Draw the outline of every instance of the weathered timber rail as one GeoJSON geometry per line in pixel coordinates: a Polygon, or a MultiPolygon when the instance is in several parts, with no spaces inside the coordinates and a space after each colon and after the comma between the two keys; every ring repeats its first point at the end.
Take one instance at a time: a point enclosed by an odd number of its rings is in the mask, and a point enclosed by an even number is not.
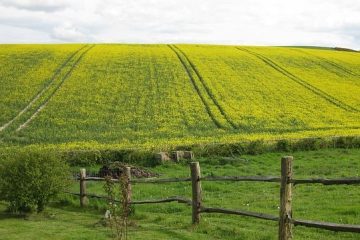
{"type": "Polygon", "coordinates": [[[268,214],[254,212],[243,210],[232,210],[221,208],[217,208],[203,207],[200,209],[200,213],[219,213],[228,214],[245,216],[257,218],[266,220],[279,221],[279,217],[277,216],[272,215],[268,214]]]}
{"type": "MultiPolygon", "coordinates": [[[[191,200],[186,199],[180,196],[173,196],[175,197],[170,197],[163,199],[149,200],[135,201],[131,201],[130,204],[152,204],[159,203],[174,202],[183,203],[189,205],[193,204],[192,203],[191,200]]],[[[91,194],[90,192],[90,194],[86,194],[86,197],[91,198],[104,199],[108,199],[108,197],[104,195],[91,194]]],[[[81,196],[81,194],[73,192],[65,192],[65,193],[78,196],[81,196]]],[[[123,203],[122,201],[118,200],[114,200],[114,202],[119,203],[123,203]]]]}
{"type": "Polygon", "coordinates": [[[295,185],[300,184],[305,184],[316,183],[326,185],[347,185],[356,184],[360,184],[360,178],[343,178],[341,179],[292,179],[291,182],[292,183],[295,185]]]}
{"type": "MultiPolygon", "coordinates": [[[[200,181],[232,181],[265,182],[280,182],[281,178],[280,177],[266,176],[206,176],[204,177],[200,177],[200,181]]],[[[291,179],[290,183],[293,183],[294,185],[303,184],[312,184],[316,183],[326,185],[349,185],[360,184],[360,178],[350,178],[332,179],[328,179],[314,178],[312,179],[291,179]]],[[[130,183],[162,183],[183,182],[192,182],[191,178],[169,178],[165,179],[157,178],[145,178],[143,179],[134,179],[130,180],[130,183]]],[[[98,177],[85,177],[83,181],[104,181],[106,178],[98,177]]],[[[120,181],[117,179],[112,179],[112,181],[116,182],[120,181]]],[[[80,177],[77,177],[76,180],[80,180],[80,177]]]]}
{"type": "MultiPolygon", "coordinates": [[[[331,185],[356,185],[360,184],[360,177],[332,179],[323,178],[299,179],[293,179],[293,157],[289,156],[281,158],[281,177],[271,176],[201,176],[199,162],[194,162],[190,163],[190,173],[191,177],[167,178],[165,179],[159,178],[131,179],[130,168],[126,167],[125,172],[125,183],[127,195],[125,200],[127,204],[160,204],[170,202],[177,202],[192,206],[192,221],[194,225],[200,223],[200,214],[213,213],[237,215],[279,222],[279,228],[278,235],[280,240],[288,240],[292,239],[293,233],[293,226],[301,226],[336,231],[360,233],[360,225],[344,224],[333,223],[296,219],[292,218],[292,193],[294,185],[303,184],[322,184],[326,186],[331,185]],[[231,181],[254,182],[261,182],[280,183],[280,205],[279,216],[249,211],[245,210],[208,207],[203,206],[202,201],[202,194],[201,181],[231,181]],[[157,184],[174,183],[177,182],[191,182],[192,188],[192,200],[179,196],[173,196],[162,199],[156,199],[132,201],[131,195],[132,184],[157,184]]],[[[109,197],[88,193],[86,191],[86,181],[105,181],[105,178],[95,177],[87,177],[85,169],[80,169],[80,176],[75,179],[80,181],[80,193],[66,192],[73,195],[80,196],[80,205],[85,206],[88,202],[88,198],[107,199],[109,197]]],[[[119,182],[117,178],[110,181],[119,182]]],[[[121,202],[118,199],[114,202],[121,202]]]]}

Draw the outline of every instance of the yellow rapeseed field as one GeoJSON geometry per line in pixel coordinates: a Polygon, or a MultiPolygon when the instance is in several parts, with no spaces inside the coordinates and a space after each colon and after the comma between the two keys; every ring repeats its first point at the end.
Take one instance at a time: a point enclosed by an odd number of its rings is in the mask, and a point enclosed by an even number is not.
{"type": "Polygon", "coordinates": [[[79,44],[75,45],[0,45],[0,109],[0,137],[2,146],[17,145],[44,144],[64,146],[85,145],[149,146],[220,142],[224,143],[245,140],[316,137],[323,137],[340,135],[349,136],[360,135],[360,53],[295,47],[264,47],[185,45],[151,45],[79,44]]]}

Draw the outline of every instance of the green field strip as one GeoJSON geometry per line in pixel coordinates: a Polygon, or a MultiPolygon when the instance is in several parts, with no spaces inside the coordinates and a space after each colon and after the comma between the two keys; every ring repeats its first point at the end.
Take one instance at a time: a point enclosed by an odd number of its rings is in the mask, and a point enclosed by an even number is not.
{"type": "MultiPolygon", "coordinates": [[[[187,72],[189,76],[192,80],[192,82],[198,93],[201,97],[204,104],[208,105],[205,100],[205,98],[201,95],[199,87],[196,83],[196,82],[189,69],[188,70],[188,65],[186,64],[187,62],[195,74],[201,84],[207,95],[211,100],[216,107],[217,109],[228,123],[233,129],[238,129],[238,127],[230,118],[226,113],[219,103],[209,87],[207,85],[196,67],[188,57],[181,49],[174,45],[172,47],[171,45],[172,50],[177,54],[179,58],[187,72]]],[[[211,112],[210,108],[208,108],[210,112],[211,112]]]]}
{"type": "Polygon", "coordinates": [[[83,46],[74,52],[70,54],[70,55],[66,60],[66,61],[61,64],[56,70],[53,75],[43,88],[39,91],[23,109],[13,118],[2,126],[0,128],[0,132],[1,132],[7,128],[10,125],[23,114],[43,95],[50,87],[62,70],[73,58],[78,52],[82,50],[85,46],[83,46]]]}
{"type": "Polygon", "coordinates": [[[351,106],[346,104],[320,89],[310,84],[306,81],[296,76],[277,64],[277,63],[262,55],[254,52],[247,49],[236,47],[238,50],[246,52],[250,54],[259,58],[260,59],[269,66],[296,82],[305,88],[311,91],[315,94],[323,98],[334,105],[347,111],[354,112],[359,112],[359,110],[351,106]]]}
{"type": "MultiPolygon", "coordinates": [[[[319,56],[315,54],[309,53],[308,51],[304,51],[299,49],[295,49],[293,50],[304,54],[305,54],[309,56],[314,57],[320,60],[337,69],[349,75],[356,77],[360,77],[360,74],[355,73],[339,64],[336,63],[326,58],[319,56]]],[[[333,72],[330,70],[329,70],[329,71],[333,72]]]]}
{"type": "MultiPolygon", "coordinates": [[[[95,46],[96,45],[90,45],[92,46],[88,46],[85,51],[83,51],[73,64],[72,64],[70,69],[61,80],[61,81],[55,88],[47,98],[45,98],[45,100],[41,102],[40,106],[38,106],[33,114],[23,123],[16,129],[16,133],[17,132],[23,129],[28,126],[29,123],[43,110],[51,99],[60,88],[63,84],[69,77],[75,68],[84,56],[89,50],[95,46]]],[[[81,50],[84,49],[83,47],[81,50]]],[[[79,53],[79,52],[80,51],[76,52],[79,53]]]]}

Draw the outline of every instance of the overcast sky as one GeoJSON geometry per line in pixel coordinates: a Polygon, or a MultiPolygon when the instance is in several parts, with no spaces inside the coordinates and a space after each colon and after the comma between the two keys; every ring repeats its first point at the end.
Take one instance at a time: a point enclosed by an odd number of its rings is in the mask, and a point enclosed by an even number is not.
{"type": "Polygon", "coordinates": [[[24,43],[89,42],[156,43],[206,43],[229,44],[264,45],[300,45],[339,46],[360,49],[360,0],[0,0],[0,43],[24,43]]]}

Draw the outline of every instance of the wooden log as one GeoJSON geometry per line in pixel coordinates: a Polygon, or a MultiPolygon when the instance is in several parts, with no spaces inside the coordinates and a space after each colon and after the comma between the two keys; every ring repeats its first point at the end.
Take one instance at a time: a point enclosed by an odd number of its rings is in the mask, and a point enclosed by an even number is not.
{"type": "Polygon", "coordinates": [[[162,199],[150,200],[146,200],[132,201],[131,204],[151,204],[160,203],[173,202],[175,201],[179,203],[184,203],[188,205],[192,205],[192,201],[181,197],[168,197],[170,198],[162,199]]]}
{"type": "Polygon", "coordinates": [[[360,233],[360,225],[342,224],[331,223],[314,221],[306,220],[298,220],[292,219],[291,222],[296,226],[301,226],[317,228],[329,230],[334,231],[351,232],[360,233]]]}
{"type": "Polygon", "coordinates": [[[281,158],[281,176],[280,199],[280,205],[279,228],[279,240],[292,240],[292,226],[291,222],[292,214],[292,184],[291,182],[293,173],[292,168],[293,157],[289,156],[281,158]]]}
{"type": "Polygon", "coordinates": [[[211,208],[203,207],[200,212],[203,213],[214,213],[231,214],[245,216],[257,218],[267,220],[275,221],[279,221],[279,217],[278,216],[268,215],[270,214],[259,213],[243,210],[232,210],[221,208],[211,208]]]}
{"type": "MultiPolygon", "coordinates": [[[[82,180],[86,181],[105,181],[105,178],[101,177],[86,177],[86,178],[82,180]]],[[[111,179],[111,181],[116,182],[120,181],[117,179],[111,179]]]]}
{"type": "MultiPolygon", "coordinates": [[[[201,180],[206,181],[247,181],[268,182],[280,182],[282,178],[273,176],[206,176],[201,178],[201,180]]],[[[322,179],[318,178],[308,179],[293,179],[289,182],[295,185],[300,184],[313,184],[317,183],[325,185],[337,185],[341,184],[348,185],[355,184],[360,184],[360,178],[353,177],[355,178],[328,179],[322,179]]],[[[174,182],[191,181],[191,178],[171,178],[167,179],[151,178],[144,178],[142,179],[134,179],[130,181],[133,183],[159,183],[174,182]]],[[[101,177],[87,177],[83,180],[88,181],[105,181],[105,179],[101,177]]],[[[116,182],[120,181],[117,179],[112,179],[112,181],[116,182]]],[[[79,178],[75,178],[75,180],[80,180],[80,176],[79,178]]]]}
{"type": "Polygon", "coordinates": [[[124,198],[125,203],[126,215],[128,216],[130,208],[131,199],[132,195],[131,182],[131,169],[130,167],[126,167],[125,166],[124,171],[125,177],[124,175],[125,181],[124,183],[125,199],[124,198]]]}
{"type": "MultiPolygon", "coordinates": [[[[175,201],[179,203],[184,203],[188,205],[192,205],[192,201],[184,198],[182,197],[176,196],[178,197],[171,197],[163,199],[157,199],[145,200],[131,201],[130,204],[135,204],[133,205],[140,204],[151,204],[162,203],[173,202],[175,201]]],[[[109,199],[109,197],[104,195],[90,194],[89,192],[86,196],[89,198],[105,199],[109,199]]],[[[65,192],[65,193],[73,195],[80,196],[80,194],[79,193],[69,192],[65,192]]],[[[114,200],[114,202],[119,203],[123,203],[122,201],[118,200],[114,200]]]]}
{"type": "Polygon", "coordinates": [[[336,185],[343,184],[347,185],[354,184],[360,184],[360,178],[356,178],[356,177],[354,178],[350,178],[332,179],[323,179],[319,178],[309,179],[292,179],[291,182],[292,183],[295,185],[300,184],[310,184],[317,183],[325,185],[336,185]]]}
{"type": "Polygon", "coordinates": [[[200,180],[201,176],[200,171],[200,167],[199,162],[191,162],[190,165],[191,174],[192,186],[192,223],[197,225],[200,221],[201,200],[201,184],[200,180]]]}
{"type": "Polygon", "coordinates": [[[206,177],[201,177],[201,180],[208,181],[247,181],[266,182],[280,182],[282,178],[278,177],[268,176],[204,176],[206,177]]]}
{"type": "Polygon", "coordinates": [[[180,182],[184,182],[191,181],[191,178],[170,178],[166,179],[152,178],[146,178],[142,179],[135,179],[131,180],[131,183],[163,183],[180,182]]]}
{"type": "Polygon", "coordinates": [[[87,169],[83,168],[81,169],[80,170],[80,206],[83,207],[87,205],[88,204],[88,200],[86,196],[86,180],[85,182],[86,176],[86,170],[87,169]]]}

